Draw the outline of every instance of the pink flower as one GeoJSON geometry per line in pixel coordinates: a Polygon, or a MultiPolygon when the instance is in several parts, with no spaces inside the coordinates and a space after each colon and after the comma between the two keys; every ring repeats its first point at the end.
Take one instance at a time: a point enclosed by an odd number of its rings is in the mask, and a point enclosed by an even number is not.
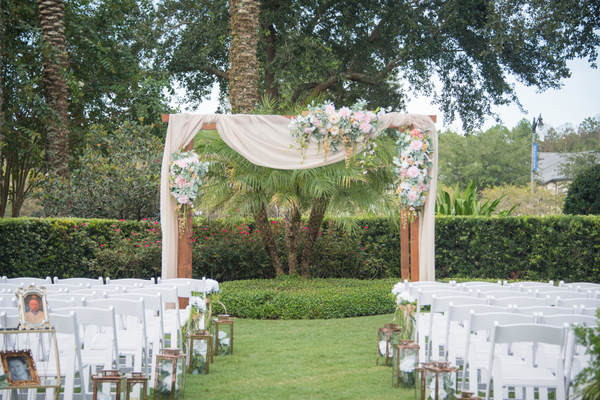
{"type": "Polygon", "coordinates": [[[355,120],[361,122],[365,117],[365,116],[364,112],[360,111],[359,111],[354,114],[354,116],[355,120]]]}
{"type": "Polygon", "coordinates": [[[102,244],[99,246],[103,247],[105,245],[102,244]]]}
{"type": "Polygon", "coordinates": [[[303,129],[304,133],[308,134],[312,134],[310,133],[312,132],[314,128],[307,127],[303,129]]]}
{"type": "Polygon", "coordinates": [[[325,114],[329,116],[331,114],[335,112],[335,107],[331,104],[330,104],[325,107],[325,114]]]}
{"type": "Polygon", "coordinates": [[[87,223],[82,223],[83,226],[87,225],[85,224],[87,223]]]}
{"type": "Polygon", "coordinates": [[[419,176],[420,175],[420,171],[418,167],[414,165],[413,164],[406,172],[407,176],[410,178],[415,178],[419,176]]]}
{"type": "Polygon", "coordinates": [[[374,118],[374,114],[370,111],[366,113],[364,120],[365,121],[370,123],[373,118],[374,118]]]}
{"type": "Polygon", "coordinates": [[[414,202],[419,199],[419,194],[412,190],[411,189],[408,193],[408,198],[410,202],[414,202]]]}
{"type": "Polygon", "coordinates": [[[340,117],[348,119],[351,115],[352,114],[351,110],[347,107],[342,107],[339,111],[339,113],[340,117]]]}
{"type": "Polygon", "coordinates": [[[362,250],[365,250],[365,247],[362,247],[362,250]]]}
{"type": "Polygon", "coordinates": [[[411,142],[410,147],[411,149],[416,151],[421,150],[423,146],[423,142],[420,140],[415,140],[411,142]]]}
{"type": "Polygon", "coordinates": [[[369,122],[365,121],[364,121],[360,124],[359,128],[362,132],[366,134],[372,131],[372,126],[369,122]]]}
{"type": "Polygon", "coordinates": [[[185,195],[181,195],[177,200],[180,204],[184,204],[188,203],[189,200],[187,196],[185,195]]]}
{"type": "Polygon", "coordinates": [[[311,123],[316,126],[318,126],[320,121],[319,120],[316,116],[313,116],[311,119],[311,123]]]}
{"type": "Polygon", "coordinates": [[[425,136],[417,129],[414,129],[410,131],[410,135],[414,138],[416,137],[421,139],[425,136]]]}
{"type": "Polygon", "coordinates": [[[179,166],[181,168],[185,168],[187,164],[186,159],[182,159],[175,161],[175,164],[179,166]]]}
{"type": "Polygon", "coordinates": [[[175,182],[180,188],[183,187],[187,186],[188,182],[180,175],[175,179],[175,182]]]}
{"type": "Polygon", "coordinates": [[[147,221],[147,218],[143,218],[144,221],[147,221]]]}

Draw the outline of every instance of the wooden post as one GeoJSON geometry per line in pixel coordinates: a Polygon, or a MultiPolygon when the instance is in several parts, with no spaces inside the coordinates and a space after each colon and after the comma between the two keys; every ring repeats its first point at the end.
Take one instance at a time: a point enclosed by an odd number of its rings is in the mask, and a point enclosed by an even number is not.
{"type": "Polygon", "coordinates": [[[409,279],[410,267],[410,258],[409,251],[410,253],[409,242],[409,232],[408,213],[402,209],[401,214],[401,280],[409,279]]]}
{"type": "Polygon", "coordinates": [[[414,221],[410,224],[410,245],[411,267],[411,281],[416,282],[420,280],[419,275],[419,217],[417,216],[414,221]]]}
{"type": "MultiPolygon", "coordinates": [[[[193,232],[192,219],[192,213],[190,210],[187,217],[187,228],[183,236],[178,236],[177,278],[192,278],[192,236],[193,232]]],[[[188,306],[189,299],[180,297],[179,300],[179,305],[180,309],[184,309],[188,306]]],[[[193,150],[193,140],[185,147],[184,151],[189,151],[193,150]]]]}

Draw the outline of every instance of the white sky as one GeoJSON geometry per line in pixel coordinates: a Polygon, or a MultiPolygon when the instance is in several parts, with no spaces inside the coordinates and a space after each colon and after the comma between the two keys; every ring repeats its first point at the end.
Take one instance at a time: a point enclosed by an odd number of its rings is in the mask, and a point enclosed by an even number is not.
{"type": "MultiPolygon", "coordinates": [[[[492,110],[499,114],[505,126],[512,129],[522,118],[526,118],[530,121],[541,113],[545,124],[556,127],[569,123],[577,126],[586,118],[595,116],[600,114],[600,70],[591,68],[589,63],[585,60],[572,60],[568,64],[572,74],[571,78],[564,80],[562,89],[556,90],[550,90],[538,94],[536,89],[515,82],[517,95],[528,114],[523,114],[516,105],[497,107],[492,110]]],[[[442,114],[436,106],[431,106],[429,97],[411,98],[406,110],[411,113],[438,115],[438,129],[450,128],[456,131],[461,131],[461,121],[456,121],[449,127],[444,125],[442,114]]],[[[206,101],[195,110],[188,110],[189,112],[202,113],[214,113],[218,105],[218,91],[215,86],[210,101],[206,101]]],[[[492,118],[488,118],[483,129],[487,129],[496,123],[492,118]]],[[[183,91],[178,91],[180,95],[184,95],[183,91]]]]}

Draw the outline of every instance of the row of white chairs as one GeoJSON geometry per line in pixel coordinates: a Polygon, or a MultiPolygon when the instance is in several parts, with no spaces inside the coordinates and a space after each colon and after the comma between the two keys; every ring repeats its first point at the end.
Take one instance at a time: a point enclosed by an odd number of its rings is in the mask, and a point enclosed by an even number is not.
{"type": "MultiPolygon", "coordinates": [[[[587,360],[584,350],[574,346],[575,339],[570,326],[565,327],[564,324],[584,324],[595,326],[597,322],[594,316],[600,304],[600,299],[589,298],[588,293],[583,293],[564,300],[558,296],[552,302],[549,295],[536,297],[550,292],[543,290],[536,292],[522,291],[525,287],[545,289],[550,284],[527,283],[516,290],[512,287],[495,283],[482,285],[480,281],[458,285],[454,283],[444,284],[431,282],[405,283],[405,288],[417,299],[417,338],[421,346],[420,360],[442,359],[463,365],[462,384],[474,391],[483,388],[489,397],[492,387],[495,398],[508,398],[508,386],[523,388],[523,393],[515,392],[516,398],[533,398],[533,386],[537,387],[540,400],[548,397],[547,388],[552,386],[556,391],[556,399],[564,398],[568,392],[571,379],[587,360]],[[527,382],[512,379],[527,372],[532,378],[527,382]],[[518,334],[534,329],[537,335],[525,337],[518,334]],[[506,347],[500,354],[498,344],[510,344],[511,353],[506,347]],[[519,341],[530,342],[525,348],[511,344],[519,341]],[[503,330],[508,325],[521,324],[519,328],[503,330]],[[422,313],[421,308],[430,306],[431,313],[422,313]],[[497,333],[496,325],[503,328],[497,333]],[[475,292],[471,288],[484,289],[475,292]],[[545,348],[538,343],[547,343],[545,348]],[[554,302],[558,306],[549,306],[554,302]],[[520,371],[516,376],[513,371],[520,371]],[[479,376],[481,384],[477,384],[479,376]]],[[[566,299],[568,290],[559,290],[566,299]]]]}
{"type": "MultiPolygon", "coordinates": [[[[61,353],[67,355],[73,341],[79,344],[74,360],[63,358],[61,365],[65,362],[67,366],[61,368],[61,372],[66,373],[78,371],[83,380],[80,384],[82,393],[89,389],[89,377],[97,368],[126,368],[149,373],[151,379],[150,386],[153,386],[156,356],[163,347],[182,347],[182,338],[181,327],[183,318],[187,318],[186,310],[179,310],[179,297],[190,297],[193,292],[203,293],[209,286],[214,289],[215,281],[186,279],[172,279],[145,286],[135,281],[133,286],[99,285],[54,292],[49,290],[46,297],[49,309],[50,322],[54,327],[55,321],[62,321],[58,316],[73,315],[79,328],[75,339],[72,333],[63,338],[59,336],[61,353]],[[82,360],[71,368],[70,362],[77,359],[82,360]],[[112,313],[112,317],[106,313],[112,313]]],[[[14,293],[10,289],[5,297],[0,292],[0,327],[17,327],[19,320],[14,293]]],[[[67,382],[76,382],[74,376],[66,376],[67,382]]],[[[54,285],[44,285],[47,288],[54,285]]],[[[56,328],[62,334],[62,329],[56,328]]]]}

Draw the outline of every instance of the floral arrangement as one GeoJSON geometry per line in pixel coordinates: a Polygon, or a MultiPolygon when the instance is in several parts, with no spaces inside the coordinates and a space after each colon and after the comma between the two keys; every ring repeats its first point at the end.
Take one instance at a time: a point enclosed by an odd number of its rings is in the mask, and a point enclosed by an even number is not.
{"type": "Polygon", "coordinates": [[[170,195],[176,199],[175,209],[179,219],[179,232],[181,237],[186,229],[187,214],[189,209],[193,208],[193,203],[196,199],[202,182],[202,178],[208,170],[209,164],[200,161],[197,155],[194,151],[183,152],[181,148],[171,155],[172,161],[169,169],[170,177],[170,195]]]}
{"type": "Polygon", "coordinates": [[[414,340],[415,328],[416,321],[415,316],[416,310],[417,312],[416,300],[406,289],[403,282],[398,282],[391,291],[396,297],[396,302],[397,306],[395,313],[394,322],[398,316],[400,319],[399,324],[402,329],[401,338],[404,339],[410,339],[414,340]]]}
{"type": "Polygon", "coordinates": [[[404,131],[398,131],[398,138],[396,142],[396,146],[398,157],[394,157],[392,170],[396,177],[397,183],[397,191],[401,208],[409,210],[408,216],[411,222],[414,221],[418,213],[423,208],[432,177],[428,175],[428,169],[433,166],[431,155],[434,151],[432,139],[427,133],[419,128],[410,127],[404,131]]]}
{"type": "Polygon", "coordinates": [[[330,152],[336,153],[344,148],[346,154],[345,159],[348,166],[349,159],[353,154],[357,144],[364,144],[367,152],[372,152],[373,140],[383,128],[381,117],[385,114],[385,110],[365,111],[366,101],[362,99],[351,107],[343,107],[338,110],[332,103],[312,104],[308,107],[309,111],[307,116],[299,115],[289,124],[291,133],[296,139],[298,149],[304,155],[310,142],[319,143],[319,148],[323,148],[325,162],[330,152]]]}
{"type": "Polygon", "coordinates": [[[399,368],[400,370],[400,387],[409,388],[415,388],[416,378],[415,371],[417,362],[416,361],[416,356],[408,356],[401,360],[399,368]]]}
{"type": "MultiPolygon", "coordinates": [[[[205,291],[205,293],[193,292],[186,310],[188,317],[182,326],[182,333],[184,337],[198,330],[208,330],[212,313],[212,302],[215,301],[222,305],[226,312],[224,304],[219,301],[220,288],[218,283],[216,280],[208,279],[203,279],[205,291]]],[[[187,345],[184,339],[184,350],[187,345]]]]}

